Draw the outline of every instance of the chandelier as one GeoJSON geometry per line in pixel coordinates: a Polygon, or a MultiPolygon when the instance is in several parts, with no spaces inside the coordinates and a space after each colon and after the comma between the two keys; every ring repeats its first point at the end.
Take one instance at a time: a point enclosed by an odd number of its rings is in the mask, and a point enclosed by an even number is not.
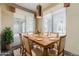
{"type": "Polygon", "coordinates": [[[37,5],[35,14],[35,18],[42,18],[42,6],[41,5],[37,5]]]}

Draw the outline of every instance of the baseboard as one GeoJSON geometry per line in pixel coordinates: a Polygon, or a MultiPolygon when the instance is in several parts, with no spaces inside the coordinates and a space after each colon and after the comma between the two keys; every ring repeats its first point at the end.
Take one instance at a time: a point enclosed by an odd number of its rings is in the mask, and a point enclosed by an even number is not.
{"type": "Polygon", "coordinates": [[[72,53],[68,51],[64,50],[64,53],[70,56],[79,56],[79,55],[72,53]]]}

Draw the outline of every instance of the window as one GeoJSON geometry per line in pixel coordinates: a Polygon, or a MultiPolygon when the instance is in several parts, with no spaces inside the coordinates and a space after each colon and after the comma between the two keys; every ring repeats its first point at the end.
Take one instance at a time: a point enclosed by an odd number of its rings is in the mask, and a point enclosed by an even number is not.
{"type": "Polygon", "coordinates": [[[35,24],[34,26],[35,22],[34,24],[34,18],[31,16],[26,16],[26,32],[34,32],[35,29],[34,28],[35,24]]]}
{"type": "Polygon", "coordinates": [[[49,15],[45,15],[43,18],[42,23],[43,27],[42,25],[42,31],[45,32],[52,32],[52,26],[53,28],[52,23],[52,15],[51,14],[47,14],[49,15]]]}
{"type": "Polygon", "coordinates": [[[14,35],[14,40],[13,45],[15,46],[19,44],[20,44],[20,39],[18,34],[21,33],[29,32],[33,32],[34,30],[34,20],[33,16],[27,15],[23,16],[25,15],[19,15],[21,14],[18,15],[17,13],[17,16],[15,15],[13,27],[14,35]]]}
{"type": "Polygon", "coordinates": [[[43,27],[42,25],[42,31],[45,32],[58,32],[60,35],[65,34],[66,34],[66,10],[67,9],[63,8],[61,9],[60,9],[52,13],[50,13],[44,16],[42,22],[43,27]]]}
{"type": "Polygon", "coordinates": [[[16,18],[15,17],[14,23],[13,27],[14,26],[13,30],[14,28],[14,34],[17,34],[25,32],[25,20],[24,19],[16,18]]]}
{"type": "Polygon", "coordinates": [[[67,9],[64,8],[60,9],[53,13],[53,32],[58,32],[60,35],[65,34],[66,34],[66,10],[67,9]]]}
{"type": "Polygon", "coordinates": [[[25,25],[26,25],[25,22],[22,22],[22,33],[25,33],[26,32],[25,25]]]}
{"type": "MultiPolygon", "coordinates": [[[[21,17],[19,18],[17,17],[15,18],[15,20],[14,20],[14,32],[15,34],[19,34],[19,33],[25,33],[25,32],[34,32],[35,29],[34,28],[35,25],[34,25],[34,19],[33,16],[29,16],[29,15],[24,16],[24,17],[22,16],[22,18],[21,17]]],[[[20,15],[21,16],[21,15],[20,15]]]]}

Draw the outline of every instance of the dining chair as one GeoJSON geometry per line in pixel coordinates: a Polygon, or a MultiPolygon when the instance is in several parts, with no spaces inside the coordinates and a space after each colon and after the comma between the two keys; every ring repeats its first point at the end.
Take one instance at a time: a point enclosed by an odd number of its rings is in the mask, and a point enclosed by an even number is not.
{"type": "Polygon", "coordinates": [[[59,37],[59,34],[55,32],[50,32],[50,35],[49,33],[48,37],[52,37],[55,38],[59,37]]]}
{"type": "Polygon", "coordinates": [[[38,37],[40,35],[35,33],[34,32],[33,36],[38,37]]]}
{"type": "Polygon", "coordinates": [[[31,50],[30,50],[30,47],[28,43],[30,42],[25,37],[23,37],[24,34],[21,33],[19,34],[20,35],[20,40],[21,40],[20,48],[13,50],[13,54],[14,56],[26,56],[27,55],[27,53],[31,55],[31,50]],[[26,52],[28,52],[26,53],[26,52]]]}
{"type": "Polygon", "coordinates": [[[28,32],[28,35],[33,35],[33,32],[28,32]]]}
{"type": "MultiPolygon", "coordinates": [[[[25,55],[24,49],[25,50],[23,43],[23,42],[22,38],[23,40],[22,36],[25,35],[24,33],[19,33],[20,39],[20,53],[21,55],[25,55]]],[[[25,34],[27,35],[27,33],[25,34]]]]}
{"type": "Polygon", "coordinates": [[[23,35],[22,38],[23,42],[24,50],[25,55],[29,55],[27,54],[32,55],[31,52],[31,48],[30,43],[28,37],[25,38],[23,35]]]}
{"type": "MultiPolygon", "coordinates": [[[[59,34],[55,32],[52,32],[48,35],[49,39],[52,38],[58,38],[59,36],[59,34]]],[[[56,45],[55,43],[54,45],[56,45]]]]}
{"type": "Polygon", "coordinates": [[[57,48],[52,49],[49,51],[49,55],[60,56],[64,56],[64,52],[65,42],[66,36],[61,36],[59,41],[57,43],[57,48]]]}
{"type": "Polygon", "coordinates": [[[15,56],[22,56],[20,52],[20,48],[12,50],[12,55],[15,56]]]}
{"type": "Polygon", "coordinates": [[[46,37],[48,36],[48,32],[44,32],[39,36],[46,37]]]}
{"type": "Polygon", "coordinates": [[[13,50],[12,49],[12,54],[15,56],[33,56],[31,55],[35,56],[35,55],[39,56],[43,55],[43,54],[42,50],[41,50],[37,48],[33,48],[31,47],[32,45],[30,39],[28,37],[24,37],[25,34],[23,33],[21,33],[19,34],[21,43],[20,46],[20,48],[13,50]]]}
{"type": "Polygon", "coordinates": [[[20,53],[21,55],[25,55],[24,50],[23,42],[22,37],[24,35],[28,35],[28,33],[19,33],[20,41],[20,53]]]}
{"type": "Polygon", "coordinates": [[[22,35],[23,34],[19,33],[20,41],[20,54],[24,55],[23,54],[22,52],[23,50],[23,44],[22,39],[22,35]]]}
{"type": "MultiPolygon", "coordinates": [[[[43,52],[43,49],[40,45],[36,45],[38,44],[32,42],[32,48],[37,48],[42,50],[43,52]]],[[[34,33],[33,36],[35,37],[39,37],[40,39],[41,35],[42,34],[38,34],[34,33]]]]}
{"type": "MultiPolygon", "coordinates": [[[[55,32],[50,32],[48,36],[50,40],[51,39],[54,38],[58,38],[59,36],[59,34],[55,32]]],[[[57,42],[53,44],[49,47],[49,50],[53,49],[56,50],[57,48],[57,44],[58,46],[59,42],[57,42]]]]}
{"type": "Polygon", "coordinates": [[[65,44],[66,36],[61,36],[60,39],[58,50],[58,55],[60,55],[64,56],[64,52],[65,44]]]}
{"type": "Polygon", "coordinates": [[[34,56],[37,55],[39,56],[42,55],[42,50],[41,50],[37,48],[32,48],[31,46],[30,39],[28,37],[24,37],[23,35],[23,43],[25,50],[25,54],[28,55],[32,56],[33,54],[34,56]]]}
{"type": "MultiPolygon", "coordinates": [[[[47,37],[48,36],[48,32],[43,32],[35,36],[38,36],[39,38],[42,37],[47,37]]],[[[43,47],[39,46],[41,45],[36,45],[35,43],[36,48],[38,48],[43,51],[43,47]]]]}
{"type": "MultiPolygon", "coordinates": [[[[28,32],[28,35],[30,36],[33,35],[31,36],[35,36],[37,35],[32,32],[28,32]]],[[[36,46],[37,46],[34,42],[33,44],[30,40],[31,46],[33,49],[35,45],[36,46]]]]}

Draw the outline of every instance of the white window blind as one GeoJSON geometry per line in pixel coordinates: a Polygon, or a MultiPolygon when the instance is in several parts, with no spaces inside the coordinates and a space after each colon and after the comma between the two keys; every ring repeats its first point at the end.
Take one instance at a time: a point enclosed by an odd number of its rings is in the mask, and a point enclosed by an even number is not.
{"type": "Polygon", "coordinates": [[[34,18],[31,16],[26,16],[26,32],[34,32],[35,29],[34,28],[35,24],[34,26],[35,22],[34,24],[34,18]]]}
{"type": "Polygon", "coordinates": [[[45,32],[58,32],[60,35],[65,34],[66,34],[66,9],[64,8],[57,10],[53,12],[46,15],[44,15],[42,22],[42,31],[45,32]]]}
{"type": "Polygon", "coordinates": [[[53,16],[53,32],[58,32],[60,35],[65,34],[66,34],[66,10],[67,9],[64,8],[60,9],[54,12],[52,18],[53,16]]]}
{"type": "Polygon", "coordinates": [[[42,22],[43,27],[42,25],[42,31],[45,32],[52,32],[52,15],[50,14],[48,14],[44,16],[42,22]]]}

